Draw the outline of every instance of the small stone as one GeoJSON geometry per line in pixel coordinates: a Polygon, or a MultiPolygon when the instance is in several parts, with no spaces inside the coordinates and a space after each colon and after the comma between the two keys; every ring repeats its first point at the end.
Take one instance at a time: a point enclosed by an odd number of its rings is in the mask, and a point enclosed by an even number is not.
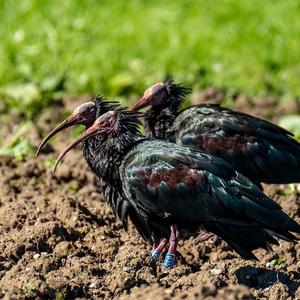
{"type": "Polygon", "coordinates": [[[33,257],[34,259],[38,259],[40,256],[40,254],[38,253],[34,254],[33,257]]]}
{"type": "Polygon", "coordinates": [[[65,257],[68,256],[69,253],[71,248],[70,243],[66,241],[61,241],[63,242],[58,243],[55,247],[53,251],[56,254],[61,257],[65,257]]]}
{"type": "Polygon", "coordinates": [[[173,291],[172,289],[165,289],[165,293],[170,295],[174,292],[173,291]]]}
{"type": "Polygon", "coordinates": [[[48,254],[47,252],[41,252],[41,255],[44,256],[48,254]]]}
{"type": "Polygon", "coordinates": [[[26,267],[25,270],[26,272],[30,271],[30,268],[26,267]]]}
{"type": "Polygon", "coordinates": [[[266,265],[267,268],[271,267],[273,265],[269,262],[267,262],[266,265]]]}
{"type": "Polygon", "coordinates": [[[131,267],[127,266],[126,266],[122,269],[126,272],[129,272],[133,269],[131,267]]]}
{"type": "Polygon", "coordinates": [[[220,275],[222,272],[222,270],[218,268],[213,268],[215,269],[210,270],[211,274],[216,275],[220,275]]]}
{"type": "Polygon", "coordinates": [[[93,283],[92,282],[89,286],[89,288],[95,288],[97,286],[93,283]]]}
{"type": "Polygon", "coordinates": [[[266,265],[267,268],[274,268],[274,267],[276,263],[273,259],[271,262],[267,262],[266,265]]]}

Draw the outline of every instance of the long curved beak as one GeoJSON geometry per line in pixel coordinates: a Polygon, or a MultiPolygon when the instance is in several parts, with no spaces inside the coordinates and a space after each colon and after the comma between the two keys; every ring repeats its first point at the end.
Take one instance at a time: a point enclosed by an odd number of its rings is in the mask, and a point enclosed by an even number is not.
{"type": "Polygon", "coordinates": [[[144,96],[141,98],[135,103],[130,107],[130,111],[137,111],[149,105],[150,105],[150,98],[144,96]]]}
{"type": "Polygon", "coordinates": [[[54,174],[59,163],[64,157],[68,152],[80,143],[93,136],[99,133],[99,131],[97,127],[96,126],[92,126],[89,128],[84,132],[70,144],[67,146],[59,156],[56,161],[52,171],[54,174]]]}
{"type": "Polygon", "coordinates": [[[36,152],[36,156],[38,156],[42,148],[54,135],[63,130],[76,124],[77,124],[77,115],[73,114],[66,119],[62,122],[49,133],[40,144],[36,152]]]}

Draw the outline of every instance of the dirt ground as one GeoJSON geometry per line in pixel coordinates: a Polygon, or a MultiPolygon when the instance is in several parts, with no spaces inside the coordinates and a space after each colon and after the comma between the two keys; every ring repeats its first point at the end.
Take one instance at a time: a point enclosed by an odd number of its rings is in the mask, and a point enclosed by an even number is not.
{"type": "MultiPolygon", "coordinates": [[[[170,272],[162,272],[161,262],[153,263],[150,258],[150,245],[146,245],[131,225],[127,234],[98,193],[97,181],[86,165],[80,149],[72,152],[59,167],[55,176],[51,172],[51,164],[66,143],[72,139],[68,131],[56,138],[52,144],[55,148],[48,147],[39,158],[29,157],[22,163],[10,157],[0,156],[0,297],[4,299],[120,299],[124,300],[133,299],[265,299],[273,300],[286,299],[300,299],[300,243],[293,245],[283,241],[269,253],[264,250],[255,251],[260,261],[256,262],[240,259],[223,241],[216,244],[210,242],[200,243],[196,236],[180,242],[178,249],[178,263],[170,272]]],[[[268,117],[291,113],[299,113],[300,107],[299,102],[294,101],[287,105],[278,106],[273,98],[262,98],[254,106],[251,99],[243,96],[237,96],[234,104],[236,108],[257,115],[268,117]]],[[[37,126],[25,134],[37,145],[46,132],[60,120],[64,105],[68,109],[85,99],[79,98],[72,101],[66,97],[58,106],[51,107],[35,122],[37,126]]],[[[290,216],[300,222],[300,185],[292,187],[283,186],[265,186],[265,192],[278,202],[290,216]]],[[[208,101],[219,102],[223,97],[221,91],[209,89],[193,98],[194,102],[208,101]]],[[[10,133],[14,127],[2,124],[2,128],[10,133]]]]}

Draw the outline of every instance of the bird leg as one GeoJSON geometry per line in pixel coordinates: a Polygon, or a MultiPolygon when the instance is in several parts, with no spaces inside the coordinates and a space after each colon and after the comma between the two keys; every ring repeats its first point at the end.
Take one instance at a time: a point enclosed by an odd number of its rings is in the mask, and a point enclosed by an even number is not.
{"type": "Polygon", "coordinates": [[[159,241],[155,240],[154,239],[153,248],[151,252],[151,255],[154,260],[158,260],[162,251],[163,251],[167,243],[167,239],[163,238],[165,239],[162,239],[159,243],[157,242],[159,241]]]}
{"type": "Polygon", "coordinates": [[[171,232],[169,242],[169,248],[167,253],[166,254],[163,265],[164,268],[169,269],[173,267],[175,263],[176,259],[176,255],[175,254],[176,250],[180,235],[178,230],[177,225],[174,225],[174,224],[170,226],[170,230],[171,232]]]}
{"type": "Polygon", "coordinates": [[[198,239],[202,242],[206,241],[211,240],[212,243],[215,244],[217,242],[218,238],[215,234],[202,230],[198,236],[198,239]]]}

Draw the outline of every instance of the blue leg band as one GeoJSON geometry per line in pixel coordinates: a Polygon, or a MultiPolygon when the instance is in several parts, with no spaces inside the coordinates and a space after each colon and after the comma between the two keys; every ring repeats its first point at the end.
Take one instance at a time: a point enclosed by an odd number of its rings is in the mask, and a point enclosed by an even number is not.
{"type": "Polygon", "coordinates": [[[163,266],[166,268],[172,268],[175,264],[176,259],[176,255],[168,252],[167,253],[164,260],[163,266]]]}
{"type": "Polygon", "coordinates": [[[154,250],[151,252],[151,256],[154,260],[158,260],[160,256],[160,252],[158,252],[154,250]]]}

